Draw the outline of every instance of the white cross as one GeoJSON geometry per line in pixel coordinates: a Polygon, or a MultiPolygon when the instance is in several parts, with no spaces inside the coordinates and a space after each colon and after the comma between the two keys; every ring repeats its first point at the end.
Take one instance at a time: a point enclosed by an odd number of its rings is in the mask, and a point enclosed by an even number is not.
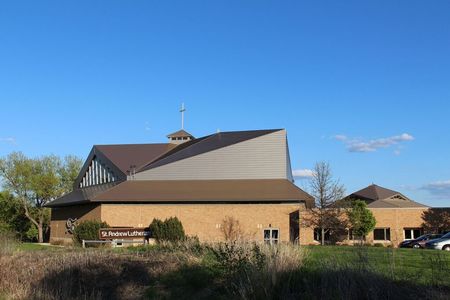
{"type": "Polygon", "coordinates": [[[183,102],[180,110],[181,114],[181,129],[184,129],[184,113],[186,110],[184,106],[184,104],[183,102]]]}

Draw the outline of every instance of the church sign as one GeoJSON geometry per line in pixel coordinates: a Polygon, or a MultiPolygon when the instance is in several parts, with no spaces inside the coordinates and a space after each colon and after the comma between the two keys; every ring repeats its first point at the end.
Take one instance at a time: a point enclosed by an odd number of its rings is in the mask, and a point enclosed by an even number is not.
{"type": "Polygon", "coordinates": [[[103,240],[114,239],[142,239],[146,237],[148,237],[149,233],[148,229],[142,228],[103,228],[99,230],[99,239],[103,240]]]}

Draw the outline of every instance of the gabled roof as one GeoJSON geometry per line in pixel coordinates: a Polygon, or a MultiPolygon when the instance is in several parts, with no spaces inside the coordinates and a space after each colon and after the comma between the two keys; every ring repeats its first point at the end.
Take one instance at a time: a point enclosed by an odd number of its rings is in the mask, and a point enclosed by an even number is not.
{"type": "Polygon", "coordinates": [[[170,151],[153,162],[145,166],[137,171],[139,172],[157,167],[168,164],[173,162],[191,157],[211,151],[238,143],[282,130],[283,129],[274,129],[272,130],[264,130],[242,131],[226,132],[213,134],[202,138],[192,140],[182,144],[170,151]]]}
{"type": "Polygon", "coordinates": [[[125,203],[129,202],[138,203],[228,203],[232,202],[247,203],[289,203],[304,202],[310,208],[313,204],[313,198],[288,180],[284,179],[265,179],[263,180],[179,180],[157,181],[147,181],[135,180],[125,181],[116,185],[104,185],[75,190],[71,193],[48,204],[47,207],[55,207],[89,203],[125,203]]]}
{"type": "Polygon", "coordinates": [[[413,208],[428,207],[424,205],[417,202],[413,201],[404,195],[399,192],[392,190],[373,184],[365,188],[353,193],[346,197],[346,199],[357,199],[364,200],[367,204],[368,208],[413,208]]]}
{"type": "Polygon", "coordinates": [[[168,138],[179,137],[189,137],[193,138],[193,136],[189,133],[182,129],[180,130],[175,132],[168,135],[167,136],[168,138]]]}
{"type": "Polygon", "coordinates": [[[374,200],[385,199],[401,193],[388,189],[384,188],[374,184],[372,184],[365,188],[351,194],[350,196],[359,197],[363,199],[364,200],[374,200]]]}
{"type": "Polygon", "coordinates": [[[130,170],[130,166],[134,165],[137,169],[153,161],[170,150],[177,146],[173,144],[162,143],[158,144],[133,144],[111,145],[95,145],[94,147],[101,152],[116,166],[125,174],[130,170]]]}

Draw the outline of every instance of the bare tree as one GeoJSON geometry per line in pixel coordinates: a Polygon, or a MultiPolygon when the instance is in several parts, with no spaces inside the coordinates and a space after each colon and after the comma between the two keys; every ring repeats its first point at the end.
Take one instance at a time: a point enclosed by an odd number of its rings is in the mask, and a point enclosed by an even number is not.
{"type": "Polygon", "coordinates": [[[233,217],[231,216],[227,216],[222,222],[221,226],[221,230],[223,234],[226,241],[235,241],[241,238],[242,238],[242,232],[239,221],[233,217]]]}
{"type": "Polygon", "coordinates": [[[321,239],[321,244],[325,245],[325,234],[333,232],[338,232],[345,228],[345,210],[336,203],[344,197],[345,190],[344,186],[337,180],[333,178],[332,172],[329,163],[325,162],[319,162],[315,164],[312,178],[310,184],[310,191],[315,200],[315,207],[309,210],[309,212],[302,219],[302,223],[307,226],[320,229],[321,239]]]}

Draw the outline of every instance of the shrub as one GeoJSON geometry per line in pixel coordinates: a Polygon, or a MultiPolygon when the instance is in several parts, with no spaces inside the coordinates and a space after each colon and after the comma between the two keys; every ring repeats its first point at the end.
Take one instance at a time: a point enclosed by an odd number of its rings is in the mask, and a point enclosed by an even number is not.
{"type": "Polygon", "coordinates": [[[73,234],[73,240],[76,245],[80,245],[82,244],[82,240],[98,240],[98,235],[99,229],[103,228],[107,228],[110,226],[105,222],[103,222],[95,220],[90,220],[81,222],[77,225],[76,224],[73,234]]]}
{"type": "Polygon", "coordinates": [[[172,217],[163,221],[156,219],[153,220],[149,227],[152,237],[158,242],[167,241],[171,242],[175,242],[183,240],[186,238],[184,230],[181,222],[176,217],[172,217]]]}
{"type": "Polygon", "coordinates": [[[382,243],[374,243],[373,246],[376,247],[382,247],[380,248],[384,247],[384,244],[382,243]]]}

